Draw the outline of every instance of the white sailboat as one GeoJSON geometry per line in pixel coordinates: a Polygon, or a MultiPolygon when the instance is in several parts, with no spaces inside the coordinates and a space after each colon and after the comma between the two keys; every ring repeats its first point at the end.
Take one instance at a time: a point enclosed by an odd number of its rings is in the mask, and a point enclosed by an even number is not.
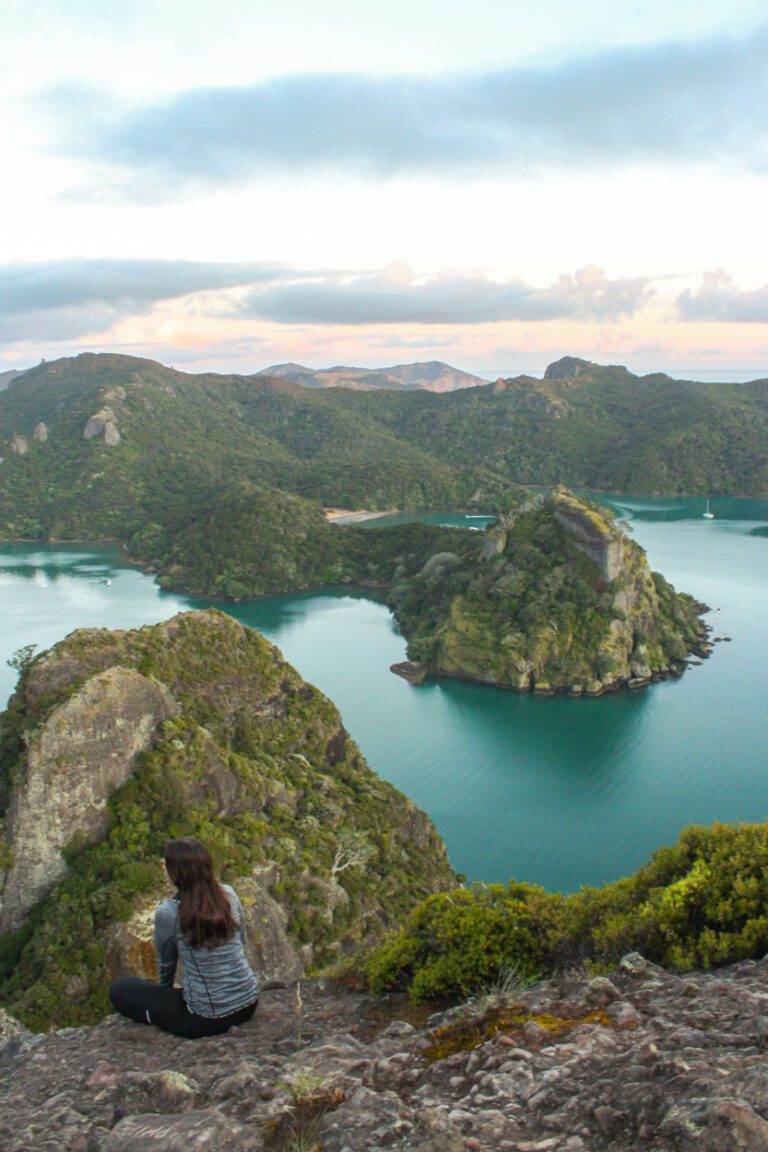
{"type": "Polygon", "coordinates": [[[706,510],[703,514],[703,518],[710,520],[714,518],[714,513],[710,509],[710,501],[708,497],[707,502],[706,510]]]}

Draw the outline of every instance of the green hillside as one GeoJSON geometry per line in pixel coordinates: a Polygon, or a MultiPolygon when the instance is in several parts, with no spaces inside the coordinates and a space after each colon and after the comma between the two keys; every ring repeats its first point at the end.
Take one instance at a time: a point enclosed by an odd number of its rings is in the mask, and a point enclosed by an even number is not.
{"type": "Polygon", "coordinates": [[[218,595],[253,595],[354,578],[375,564],[325,523],[321,507],[386,508],[472,506],[490,510],[507,507],[513,485],[535,483],[663,492],[768,493],[768,383],[707,385],[676,381],[664,376],[635,377],[625,369],[567,359],[551,366],[543,380],[523,377],[446,394],[308,388],[263,376],[188,375],[147,360],[123,356],[87,354],[37,366],[14,379],[0,395],[0,539],[121,539],[133,554],[162,572],[165,584],[218,595]]]}
{"type": "Polygon", "coordinates": [[[647,493],[707,493],[763,495],[768,493],[768,379],[742,384],[681,382],[662,374],[639,377],[622,367],[606,367],[568,359],[551,366],[544,380],[524,376],[442,396],[426,394],[357,394],[348,399],[352,406],[425,451],[439,453],[444,461],[464,464],[480,462],[522,484],[566,484],[570,486],[647,493]]]}

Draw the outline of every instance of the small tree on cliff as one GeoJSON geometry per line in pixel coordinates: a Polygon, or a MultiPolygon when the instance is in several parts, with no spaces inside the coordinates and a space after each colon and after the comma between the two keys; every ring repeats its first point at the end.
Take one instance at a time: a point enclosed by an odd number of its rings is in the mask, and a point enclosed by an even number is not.
{"type": "Polygon", "coordinates": [[[36,644],[28,644],[17,649],[7,661],[7,665],[14,670],[21,676],[27,669],[34,659],[37,646],[36,644]]]}

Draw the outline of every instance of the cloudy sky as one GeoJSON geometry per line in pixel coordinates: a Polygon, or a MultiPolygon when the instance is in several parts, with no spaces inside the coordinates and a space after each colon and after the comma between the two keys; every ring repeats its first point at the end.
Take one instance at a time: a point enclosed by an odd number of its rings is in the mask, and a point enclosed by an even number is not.
{"type": "Polygon", "coordinates": [[[703,376],[768,370],[768,267],[765,219],[768,181],[768,14],[763,0],[676,0],[583,0],[472,0],[413,0],[406,6],[383,0],[130,0],[3,0],[0,10],[0,110],[3,168],[0,190],[0,370],[87,349],[126,351],[190,368],[249,372],[288,358],[313,365],[386,363],[439,358],[490,376],[537,370],[563,352],[627,364],[636,369],[696,370],[703,376]]]}

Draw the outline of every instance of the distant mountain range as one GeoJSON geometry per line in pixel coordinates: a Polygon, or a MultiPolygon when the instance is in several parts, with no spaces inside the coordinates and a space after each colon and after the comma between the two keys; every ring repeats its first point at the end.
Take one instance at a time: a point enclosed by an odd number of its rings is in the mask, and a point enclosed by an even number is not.
{"type": "Polygon", "coordinates": [[[408,391],[422,390],[438,393],[443,393],[486,384],[487,380],[439,361],[430,361],[396,365],[377,369],[359,367],[338,366],[325,369],[313,369],[291,362],[269,366],[257,375],[282,378],[306,387],[319,388],[346,388],[359,391],[379,390],[408,391]]]}

